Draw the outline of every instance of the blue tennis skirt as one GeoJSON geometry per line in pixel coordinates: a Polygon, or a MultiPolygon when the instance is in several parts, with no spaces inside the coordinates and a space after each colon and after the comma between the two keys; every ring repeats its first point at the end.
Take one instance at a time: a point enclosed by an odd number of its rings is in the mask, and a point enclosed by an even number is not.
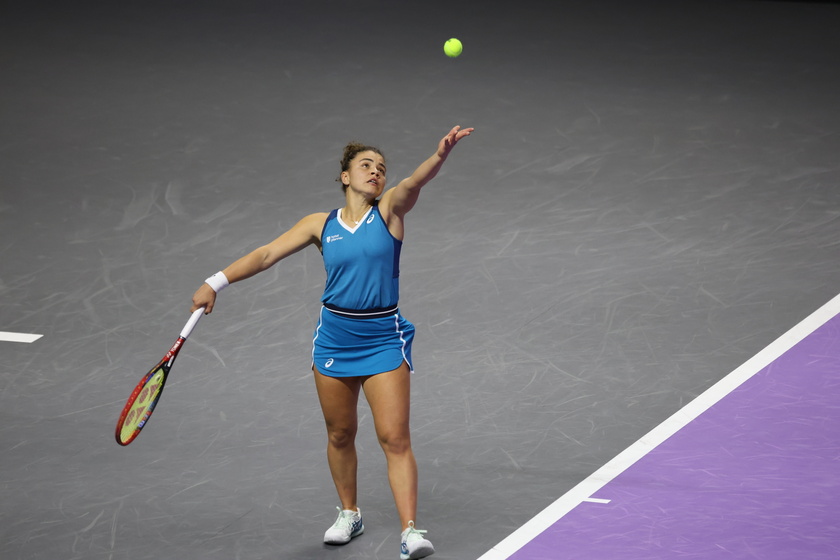
{"type": "Polygon", "coordinates": [[[348,377],[367,376],[394,370],[400,367],[405,361],[413,374],[411,351],[415,330],[414,325],[400,315],[398,308],[382,313],[370,315],[347,313],[322,307],[313,337],[312,363],[319,373],[332,377],[348,377]]]}

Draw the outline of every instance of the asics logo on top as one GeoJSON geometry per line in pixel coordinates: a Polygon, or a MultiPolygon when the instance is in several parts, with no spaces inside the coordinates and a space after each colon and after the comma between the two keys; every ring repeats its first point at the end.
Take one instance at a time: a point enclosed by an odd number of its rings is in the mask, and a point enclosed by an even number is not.
{"type": "Polygon", "coordinates": [[[367,219],[366,224],[370,224],[375,219],[375,215],[371,214],[369,218],[367,219]]]}

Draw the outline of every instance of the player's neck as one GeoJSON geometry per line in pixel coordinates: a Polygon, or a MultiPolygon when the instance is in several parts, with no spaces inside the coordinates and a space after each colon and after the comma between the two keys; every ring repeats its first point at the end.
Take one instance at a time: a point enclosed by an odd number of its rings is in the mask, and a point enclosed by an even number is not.
{"type": "Polygon", "coordinates": [[[373,201],[368,201],[362,198],[357,198],[351,199],[349,196],[345,206],[342,210],[342,217],[356,224],[360,223],[361,221],[373,205],[373,201]]]}

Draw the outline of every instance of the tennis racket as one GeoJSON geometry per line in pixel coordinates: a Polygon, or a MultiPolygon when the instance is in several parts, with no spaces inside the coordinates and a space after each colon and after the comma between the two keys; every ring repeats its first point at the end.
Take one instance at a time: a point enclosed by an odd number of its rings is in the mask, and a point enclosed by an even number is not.
{"type": "Polygon", "coordinates": [[[167,378],[171,368],[180,350],[206,309],[200,308],[194,312],[182,330],[177,340],[160,362],[145,375],[134,389],[123,408],[116,426],[115,435],[117,443],[124,446],[130,444],[139,434],[148,421],[160,398],[167,378]]]}

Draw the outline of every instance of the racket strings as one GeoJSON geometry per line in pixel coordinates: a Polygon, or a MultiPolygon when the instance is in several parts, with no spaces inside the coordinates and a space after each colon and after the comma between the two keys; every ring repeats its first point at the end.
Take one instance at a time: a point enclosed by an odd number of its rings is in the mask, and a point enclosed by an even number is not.
{"type": "Polygon", "coordinates": [[[130,409],[126,415],[120,434],[121,439],[124,441],[128,440],[136,431],[142,427],[153,409],[163,386],[163,380],[164,374],[163,370],[157,370],[149,379],[143,387],[130,409]]]}

